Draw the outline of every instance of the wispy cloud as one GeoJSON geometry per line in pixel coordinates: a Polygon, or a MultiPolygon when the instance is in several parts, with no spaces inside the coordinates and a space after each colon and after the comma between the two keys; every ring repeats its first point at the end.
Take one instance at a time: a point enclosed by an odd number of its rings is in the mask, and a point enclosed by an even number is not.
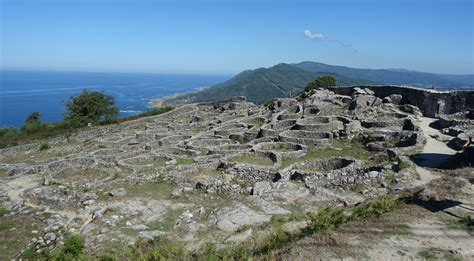
{"type": "Polygon", "coordinates": [[[314,33],[312,32],[308,29],[307,28],[304,32],[304,35],[305,37],[310,39],[319,41],[320,40],[324,40],[326,38],[325,35],[324,35],[320,33],[314,33]]]}
{"type": "Polygon", "coordinates": [[[304,37],[309,39],[317,41],[321,41],[325,40],[337,43],[339,45],[344,48],[348,48],[355,52],[358,52],[358,50],[353,47],[351,43],[344,42],[332,37],[329,37],[321,33],[315,33],[308,29],[305,29],[304,32],[304,37]]]}

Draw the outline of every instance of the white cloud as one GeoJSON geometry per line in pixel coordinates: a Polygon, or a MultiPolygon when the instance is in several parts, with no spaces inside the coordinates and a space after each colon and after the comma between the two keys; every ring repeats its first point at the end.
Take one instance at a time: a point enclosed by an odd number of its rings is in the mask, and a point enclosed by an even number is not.
{"type": "Polygon", "coordinates": [[[308,29],[307,28],[304,32],[304,35],[305,37],[310,39],[319,41],[320,40],[324,40],[325,38],[326,37],[322,34],[318,33],[314,33],[312,32],[308,29]]]}

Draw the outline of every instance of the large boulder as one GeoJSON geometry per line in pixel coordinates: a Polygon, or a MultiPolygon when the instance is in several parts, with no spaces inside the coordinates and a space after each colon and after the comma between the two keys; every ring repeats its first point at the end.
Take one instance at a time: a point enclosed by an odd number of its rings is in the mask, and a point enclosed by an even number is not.
{"type": "Polygon", "coordinates": [[[403,104],[405,105],[400,105],[399,108],[401,111],[415,115],[421,117],[422,115],[421,110],[417,107],[413,105],[407,104],[403,104]]]}
{"type": "Polygon", "coordinates": [[[390,98],[391,102],[398,105],[401,101],[403,98],[403,96],[398,94],[390,94],[392,95],[388,96],[390,98]]]}

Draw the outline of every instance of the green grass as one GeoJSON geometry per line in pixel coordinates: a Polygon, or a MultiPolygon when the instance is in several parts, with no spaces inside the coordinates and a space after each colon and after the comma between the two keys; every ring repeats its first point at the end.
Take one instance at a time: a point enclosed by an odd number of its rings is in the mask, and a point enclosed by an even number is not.
{"type": "Polygon", "coordinates": [[[193,163],[193,158],[188,157],[186,158],[179,158],[176,160],[176,164],[179,165],[188,165],[193,163]]]}
{"type": "Polygon", "coordinates": [[[419,252],[418,254],[422,259],[430,261],[433,260],[439,260],[441,252],[441,250],[437,248],[428,248],[430,249],[426,249],[419,252]]]}
{"type": "Polygon", "coordinates": [[[183,208],[179,208],[175,209],[169,209],[161,216],[159,220],[148,225],[150,227],[146,230],[152,231],[154,230],[165,231],[163,232],[169,231],[173,229],[177,219],[183,212],[183,208]]]}
{"type": "Polygon", "coordinates": [[[10,212],[8,209],[1,207],[0,208],[0,217],[2,217],[10,212]]]}
{"type": "Polygon", "coordinates": [[[8,230],[8,229],[12,228],[12,224],[10,223],[0,223],[0,231],[8,230]]]}
{"type": "Polygon", "coordinates": [[[1,177],[5,175],[7,170],[5,168],[1,167],[0,168],[0,177],[1,177]]]}
{"type": "Polygon", "coordinates": [[[275,163],[270,159],[271,158],[254,155],[237,155],[239,156],[235,156],[228,159],[230,162],[239,163],[245,163],[254,165],[265,166],[271,166],[275,163]]]}
{"type": "Polygon", "coordinates": [[[203,130],[204,130],[205,127],[201,125],[199,125],[192,127],[191,130],[193,134],[195,134],[201,132],[203,130]]]}
{"type": "Polygon", "coordinates": [[[374,155],[374,153],[367,151],[362,143],[357,142],[353,142],[346,139],[334,139],[332,142],[332,147],[323,149],[311,149],[307,151],[306,155],[299,158],[283,158],[281,167],[283,168],[287,167],[292,164],[316,158],[342,157],[350,157],[361,160],[370,160],[374,155]]]}
{"type": "Polygon", "coordinates": [[[265,119],[261,118],[254,118],[250,120],[247,123],[251,125],[253,125],[258,128],[260,128],[266,121],[265,119]]]}
{"type": "Polygon", "coordinates": [[[340,208],[336,208],[328,206],[322,209],[315,214],[308,214],[310,220],[307,228],[306,229],[306,233],[312,233],[330,230],[337,228],[342,225],[346,223],[350,220],[350,217],[344,213],[344,209],[340,208]]]}
{"type": "Polygon", "coordinates": [[[357,219],[365,219],[363,220],[378,218],[385,213],[389,212],[400,206],[401,202],[397,199],[393,197],[388,195],[384,195],[376,200],[370,201],[366,203],[358,205],[359,206],[355,207],[352,213],[352,218],[357,219]]]}

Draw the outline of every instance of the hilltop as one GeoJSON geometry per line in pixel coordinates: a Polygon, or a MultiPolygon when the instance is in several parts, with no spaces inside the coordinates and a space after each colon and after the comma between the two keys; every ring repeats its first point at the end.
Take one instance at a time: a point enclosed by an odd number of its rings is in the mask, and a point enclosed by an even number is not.
{"type": "Polygon", "coordinates": [[[336,66],[313,62],[303,62],[295,64],[287,64],[283,63],[267,68],[260,68],[253,70],[247,70],[239,74],[227,81],[196,92],[178,95],[162,99],[159,98],[160,104],[181,104],[186,103],[215,101],[229,98],[235,96],[243,96],[247,97],[248,101],[260,104],[272,98],[285,98],[292,97],[301,92],[309,82],[320,76],[327,75],[331,75],[336,78],[337,86],[393,84],[398,85],[407,85],[432,88],[433,84],[436,88],[447,89],[469,89],[474,87],[474,75],[452,75],[427,73],[398,69],[359,69],[341,66],[336,66]]]}
{"type": "MultiPolygon", "coordinates": [[[[398,94],[392,93],[385,97],[380,96],[381,89],[340,87],[338,91],[320,89],[305,99],[281,98],[261,107],[239,97],[217,102],[187,104],[161,114],[121,123],[87,128],[71,134],[0,150],[0,259],[120,260],[203,259],[218,260],[260,258],[289,260],[314,258],[314,252],[323,259],[337,259],[346,258],[383,260],[392,258],[413,259],[433,256],[453,260],[472,258],[472,238],[473,167],[465,167],[473,157],[460,151],[474,125],[469,93],[445,93],[422,90],[426,95],[411,95],[419,90],[406,88],[398,94]],[[438,98],[445,98],[446,107],[439,113],[459,111],[452,115],[443,115],[437,120],[423,117],[438,98]],[[422,106],[418,107],[405,96],[416,96],[422,106]]],[[[378,87],[391,91],[398,87],[378,87]]]]}

